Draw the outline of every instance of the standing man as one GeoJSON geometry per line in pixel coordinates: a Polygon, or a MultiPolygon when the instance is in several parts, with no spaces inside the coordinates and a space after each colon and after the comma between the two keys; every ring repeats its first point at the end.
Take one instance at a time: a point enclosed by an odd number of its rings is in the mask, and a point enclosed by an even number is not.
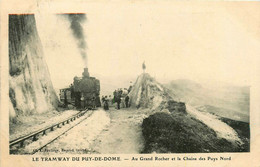
{"type": "Polygon", "coordinates": [[[145,60],[142,65],[143,73],[145,73],[146,65],[145,64],[145,60]]]}
{"type": "Polygon", "coordinates": [[[92,109],[95,109],[96,107],[96,99],[95,95],[93,95],[92,100],[92,109]]]}
{"type": "Polygon", "coordinates": [[[117,106],[118,111],[120,108],[121,99],[121,95],[119,93],[116,98],[117,106]]]}
{"type": "Polygon", "coordinates": [[[129,104],[129,97],[128,94],[125,98],[126,109],[127,108],[129,107],[128,102],[129,104]]]}
{"type": "Polygon", "coordinates": [[[107,96],[105,96],[104,101],[104,110],[109,110],[109,107],[108,100],[107,96]]]}
{"type": "Polygon", "coordinates": [[[81,102],[81,109],[85,109],[85,99],[82,93],[80,100],[81,102]]]}

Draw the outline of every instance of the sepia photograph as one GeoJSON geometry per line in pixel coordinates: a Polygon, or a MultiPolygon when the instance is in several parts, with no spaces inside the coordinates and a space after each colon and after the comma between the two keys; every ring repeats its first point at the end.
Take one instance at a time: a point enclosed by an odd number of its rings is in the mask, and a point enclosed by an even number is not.
{"type": "MultiPolygon", "coordinates": [[[[249,78],[239,78],[241,73],[245,75],[248,71],[246,62],[240,64],[242,60],[247,61],[243,54],[244,48],[240,49],[221,44],[216,47],[217,36],[228,32],[222,32],[221,27],[213,30],[209,21],[206,28],[212,33],[203,31],[201,35],[201,46],[195,46],[196,38],[187,33],[197,34],[196,29],[191,29],[182,22],[188,13],[178,16],[166,16],[183,25],[168,24],[163,20],[156,26],[165,26],[165,32],[156,33],[156,27],[150,32],[155,35],[134,39],[127,35],[120,45],[113,48],[104,48],[108,50],[107,55],[97,55],[91,54],[92,58],[88,58],[88,50],[94,50],[88,44],[88,25],[95,21],[88,20],[87,14],[72,14],[60,14],[45,16],[38,16],[31,14],[9,15],[9,65],[10,131],[10,154],[39,154],[78,153],[84,154],[99,153],[188,153],[211,152],[250,152],[249,106],[250,96],[249,78]],[[207,71],[199,74],[209,77],[209,81],[202,82],[191,80],[196,78],[196,68],[200,63],[202,67],[198,70],[207,71]],[[178,34],[181,38],[173,43],[167,42],[177,38],[174,29],[182,28],[183,34],[178,34]],[[145,43],[154,47],[159,52],[145,53],[145,43]],[[120,55],[122,49],[132,49],[132,55],[120,55]],[[241,65],[246,66],[238,71],[231,69],[241,65]],[[187,45],[180,48],[177,44],[187,41],[187,45]],[[210,69],[217,60],[222,64],[210,69]],[[159,44],[170,45],[164,49],[159,48],[159,44]],[[167,68],[161,66],[172,66],[172,71],[167,68]],[[175,69],[180,73],[185,72],[185,74],[176,74],[175,69]],[[233,59],[227,62],[220,59],[233,59]],[[131,48],[125,48],[130,42],[131,48]],[[220,70],[225,70],[224,77],[220,70]],[[163,54],[170,54],[165,58],[163,54]],[[216,73],[216,77],[209,73],[216,73]],[[186,51],[193,50],[192,54],[186,51]],[[213,46],[209,43],[215,41],[213,46]],[[209,57],[211,62],[206,62],[209,57]],[[98,64],[99,69],[94,68],[98,64]],[[144,45],[138,43],[143,41],[144,45]],[[144,40],[138,42],[134,40],[144,40]],[[214,54],[209,54],[213,50],[214,54]]],[[[136,24],[131,27],[124,26],[117,30],[128,31],[141,31],[155,22],[147,23],[143,25],[141,19],[136,18],[136,24]]],[[[244,45],[244,41],[235,41],[231,37],[222,43],[231,43],[237,45],[244,45]]],[[[116,34],[109,34],[110,42],[117,44],[116,34]]],[[[191,26],[202,28],[199,24],[209,18],[209,15],[191,26]]],[[[241,31],[234,32],[235,26],[231,30],[233,36],[241,31]]],[[[108,27],[104,27],[108,31],[113,31],[108,27]]],[[[214,17],[218,17],[215,12],[214,17]]]]}
{"type": "Polygon", "coordinates": [[[97,161],[96,156],[101,156],[100,161],[142,161],[146,162],[163,161],[209,161],[232,162],[234,153],[251,155],[254,142],[253,126],[257,126],[252,111],[252,92],[255,80],[252,76],[252,67],[260,53],[259,23],[260,19],[257,5],[240,3],[172,3],[168,1],[152,3],[138,1],[122,3],[84,3],[73,10],[56,3],[60,10],[53,10],[50,2],[44,3],[37,2],[36,10],[28,11],[8,12],[7,17],[7,67],[2,66],[1,73],[6,67],[6,95],[1,93],[7,103],[0,103],[7,107],[6,116],[7,123],[5,129],[9,144],[8,156],[30,156],[32,161],[59,161],[58,156],[63,161],[97,161]],[[192,155],[209,155],[204,157],[192,155]]]}

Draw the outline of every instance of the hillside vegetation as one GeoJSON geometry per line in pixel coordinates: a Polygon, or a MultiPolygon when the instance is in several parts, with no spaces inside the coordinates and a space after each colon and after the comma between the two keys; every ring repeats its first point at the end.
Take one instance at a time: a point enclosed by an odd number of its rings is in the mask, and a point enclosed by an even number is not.
{"type": "Polygon", "coordinates": [[[170,114],[164,113],[156,113],[145,119],[144,120],[142,125],[143,131],[143,135],[145,139],[145,145],[143,153],[150,153],[154,152],[159,153],[188,153],[211,152],[246,152],[250,150],[248,144],[240,146],[227,140],[223,138],[218,138],[215,131],[209,128],[205,124],[190,116],[183,113],[179,113],[175,112],[170,114]]]}

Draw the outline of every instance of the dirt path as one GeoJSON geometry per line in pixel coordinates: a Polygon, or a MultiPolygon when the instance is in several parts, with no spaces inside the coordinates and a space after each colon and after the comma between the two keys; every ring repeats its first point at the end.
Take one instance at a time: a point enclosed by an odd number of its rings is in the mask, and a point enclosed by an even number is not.
{"type": "Polygon", "coordinates": [[[123,109],[119,110],[111,109],[108,112],[109,116],[111,120],[110,125],[100,133],[100,134],[94,141],[91,145],[91,150],[96,150],[94,151],[100,153],[105,154],[130,153],[134,154],[135,153],[139,153],[143,148],[143,141],[141,125],[142,121],[145,116],[143,112],[130,109],[123,109]]]}

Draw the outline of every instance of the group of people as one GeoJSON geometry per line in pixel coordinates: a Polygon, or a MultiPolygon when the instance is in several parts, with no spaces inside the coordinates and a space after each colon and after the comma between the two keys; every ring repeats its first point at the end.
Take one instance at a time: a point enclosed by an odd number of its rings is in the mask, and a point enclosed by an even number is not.
{"type": "Polygon", "coordinates": [[[129,91],[125,88],[124,89],[120,88],[120,89],[114,91],[113,93],[114,97],[113,99],[116,104],[117,102],[117,109],[120,109],[120,106],[127,108],[131,106],[129,104],[130,99],[128,93],[129,95],[129,91]]]}
{"type": "Polygon", "coordinates": [[[119,110],[122,106],[122,108],[126,108],[130,107],[130,101],[129,92],[131,91],[132,87],[131,85],[129,88],[130,89],[124,88],[125,89],[121,88],[120,88],[114,91],[113,94],[113,98],[111,95],[107,96],[102,96],[102,99],[101,99],[103,107],[104,107],[104,110],[109,110],[109,105],[113,106],[115,102],[116,104],[116,108],[119,110]]]}

